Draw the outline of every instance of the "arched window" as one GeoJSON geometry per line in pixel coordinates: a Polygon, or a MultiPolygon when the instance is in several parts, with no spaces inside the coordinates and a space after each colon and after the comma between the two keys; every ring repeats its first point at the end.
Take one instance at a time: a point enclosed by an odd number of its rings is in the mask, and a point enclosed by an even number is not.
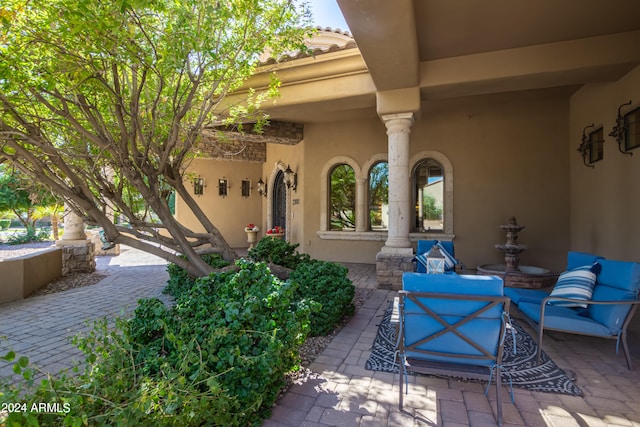
{"type": "Polygon", "coordinates": [[[345,231],[350,231],[355,230],[356,221],[355,217],[356,213],[356,180],[354,168],[346,164],[339,164],[332,169],[329,178],[329,218],[330,230],[345,231]]]}
{"type": "Polygon", "coordinates": [[[419,162],[414,169],[413,177],[415,216],[414,227],[414,231],[423,232],[441,232],[445,230],[444,222],[445,220],[445,175],[443,167],[438,161],[429,158],[419,162]]]}
{"type": "Polygon", "coordinates": [[[388,162],[379,162],[370,168],[368,182],[369,186],[368,191],[368,211],[369,229],[373,231],[388,230],[388,162]]]}

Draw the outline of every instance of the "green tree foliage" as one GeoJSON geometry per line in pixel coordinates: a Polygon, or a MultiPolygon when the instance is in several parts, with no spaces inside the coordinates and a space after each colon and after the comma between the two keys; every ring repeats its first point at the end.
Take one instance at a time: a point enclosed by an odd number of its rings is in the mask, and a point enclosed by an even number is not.
{"type": "Polygon", "coordinates": [[[355,172],[351,166],[343,164],[335,167],[332,171],[330,177],[330,183],[331,191],[330,196],[331,230],[341,230],[347,228],[355,228],[355,207],[356,193],[355,172]]]}
{"type": "Polygon", "coordinates": [[[388,204],[388,162],[381,162],[373,166],[369,174],[369,192],[370,226],[378,226],[382,225],[382,220],[381,213],[382,205],[388,204]]]}
{"type": "Polygon", "coordinates": [[[201,247],[221,254],[228,261],[236,256],[218,230],[199,207],[186,187],[185,169],[202,144],[203,130],[220,123],[231,125],[245,121],[265,125],[266,117],[259,112],[260,103],[277,93],[277,78],[263,91],[247,90],[247,103],[224,108],[225,95],[240,88],[255,69],[260,54],[268,50],[275,57],[292,49],[303,49],[305,10],[290,0],[101,0],[5,0],[0,7],[0,155],[29,177],[48,186],[89,222],[102,227],[108,240],[125,244],[156,254],[199,276],[213,271],[200,257],[201,247]],[[169,203],[172,192],[183,200],[199,223],[197,232],[174,219],[169,203]],[[116,212],[128,222],[127,227],[114,224],[107,212],[116,212]]]}
{"type": "Polygon", "coordinates": [[[50,190],[34,181],[24,174],[17,170],[15,170],[5,164],[0,164],[0,212],[7,211],[11,212],[25,227],[28,234],[35,234],[36,222],[43,217],[39,214],[41,211],[60,206],[60,200],[53,195],[50,190]]]}
{"type": "Polygon", "coordinates": [[[427,194],[423,195],[423,218],[427,220],[438,220],[442,218],[443,209],[442,206],[438,205],[437,201],[434,196],[427,194]]]}

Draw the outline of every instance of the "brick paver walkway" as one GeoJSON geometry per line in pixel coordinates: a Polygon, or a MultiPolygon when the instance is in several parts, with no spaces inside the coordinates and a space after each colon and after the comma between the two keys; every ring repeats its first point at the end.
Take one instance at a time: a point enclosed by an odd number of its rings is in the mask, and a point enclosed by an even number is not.
{"type": "MultiPolygon", "coordinates": [[[[397,426],[495,426],[493,392],[484,397],[484,385],[450,379],[410,375],[409,393],[405,399],[405,412],[398,411],[398,376],[363,369],[387,303],[396,295],[394,291],[376,290],[312,365],[308,374],[289,389],[274,408],[271,418],[264,422],[263,427],[304,427],[352,426],[356,427],[397,426]]],[[[165,297],[161,293],[167,278],[164,261],[129,248],[118,257],[98,259],[98,268],[109,275],[98,284],[92,286],[0,305],[0,336],[5,335],[8,339],[0,342],[0,354],[10,347],[29,357],[44,369],[54,372],[69,366],[72,360],[79,358],[79,352],[68,343],[68,337],[86,328],[85,320],[131,312],[140,297],[165,297]]],[[[627,371],[623,356],[615,354],[615,342],[557,333],[553,338],[545,338],[544,349],[561,368],[574,371],[577,385],[585,392],[583,397],[533,392],[515,388],[515,404],[503,393],[505,426],[631,426],[640,427],[640,359],[634,354],[635,371],[627,371]]],[[[375,266],[349,265],[351,278],[357,286],[375,289],[375,266]]],[[[0,376],[11,375],[11,367],[0,363],[0,376]]]]}

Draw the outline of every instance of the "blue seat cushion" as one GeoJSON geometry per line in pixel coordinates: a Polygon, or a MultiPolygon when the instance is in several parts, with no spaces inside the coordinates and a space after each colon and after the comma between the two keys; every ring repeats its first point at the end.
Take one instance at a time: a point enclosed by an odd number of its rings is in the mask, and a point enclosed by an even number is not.
{"type": "Polygon", "coordinates": [[[438,274],[426,274],[407,272],[402,275],[403,290],[414,292],[428,292],[484,295],[499,296],[504,295],[504,291],[503,281],[500,277],[487,275],[468,275],[452,273],[438,274]]]}
{"type": "Polygon", "coordinates": [[[602,267],[597,280],[598,284],[614,287],[629,291],[636,294],[640,288],[640,263],[612,260],[599,260],[598,262],[602,267]]]}
{"type": "MultiPolygon", "coordinates": [[[[502,323],[502,319],[483,319],[477,318],[459,327],[459,331],[466,336],[481,342],[476,342],[491,355],[496,355],[502,323]]],[[[418,349],[426,350],[453,355],[472,356],[479,356],[483,354],[454,333],[448,332],[417,346],[418,349]]],[[[441,332],[445,328],[432,317],[424,314],[405,314],[405,342],[407,346],[422,340],[426,337],[441,332]]],[[[461,357],[430,355],[414,351],[406,351],[407,357],[440,362],[466,364],[478,366],[492,366],[495,362],[491,360],[484,360],[461,357]]],[[[456,316],[443,316],[443,320],[450,324],[460,321],[464,317],[456,316]]]]}
{"type": "Polygon", "coordinates": [[[567,256],[567,271],[572,270],[581,266],[592,265],[596,262],[604,258],[600,256],[593,254],[584,252],[570,251],[567,256]]]}
{"type": "Polygon", "coordinates": [[[504,292],[505,296],[509,297],[514,304],[519,305],[521,301],[542,303],[541,302],[545,297],[549,296],[549,291],[540,290],[534,289],[529,289],[509,287],[505,287],[504,292]]]}
{"type": "MultiPolygon", "coordinates": [[[[569,307],[553,306],[547,305],[545,309],[544,324],[545,329],[553,329],[563,331],[579,333],[595,336],[609,337],[617,334],[618,329],[612,329],[589,317],[581,315],[581,310],[569,307]]],[[[519,310],[525,315],[537,323],[540,324],[540,304],[527,302],[521,302],[518,306],[519,310]]]]}
{"type": "MultiPolygon", "coordinates": [[[[589,306],[588,313],[590,318],[601,323],[612,330],[621,330],[625,319],[631,308],[631,305],[618,304],[604,305],[599,305],[595,304],[589,306]]],[[[603,285],[597,285],[594,291],[592,301],[613,301],[636,300],[635,293],[628,291],[603,285]]]]}
{"type": "MultiPolygon", "coordinates": [[[[596,280],[596,274],[601,268],[597,262],[591,265],[581,266],[571,270],[563,272],[559,277],[555,286],[550,295],[551,296],[587,301],[591,299],[596,280]]],[[[567,307],[575,307],[588,308],[586,303],[550,300],[548,304],[567,307]]]]}

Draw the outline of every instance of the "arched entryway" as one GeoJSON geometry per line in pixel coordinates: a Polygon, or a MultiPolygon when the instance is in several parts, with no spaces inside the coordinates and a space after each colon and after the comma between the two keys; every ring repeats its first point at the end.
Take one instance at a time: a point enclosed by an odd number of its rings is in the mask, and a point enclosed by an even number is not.
{"type": "Polygon", "coordinates": [[[286,206],[286,191],[287,189],[284,180],[284,174],[282,170],[278,170],[274,182],[272,194],[272,222],[271,227],[279,226],[286,228],[287,213],[286,206]]]}

